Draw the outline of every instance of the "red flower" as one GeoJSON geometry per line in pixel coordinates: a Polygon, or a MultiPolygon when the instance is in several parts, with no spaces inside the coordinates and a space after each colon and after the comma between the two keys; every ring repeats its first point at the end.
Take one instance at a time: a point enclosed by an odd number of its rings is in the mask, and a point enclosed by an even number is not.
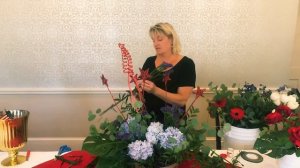
{"type": "Polygon", "coordinates": [[[108,88],[108,80],[104,77],[103,73],[101,77],[102,83],[102,84],[107,86],[108,88]]]}
{"type": "Polygon", "coordinates": [[[281,105],[277,107],[276,110],[277,111],[284,115],[285,116],[290,116],[292,114],[292,110],[287,106],[285,105],[281,105]]]}
{"type": "Polygon", "coordinates": [[[227,102],[228,101],[224,98],[223,98],[219,100],[218,100],[213,104],[214,106],[222,108],[226,106],[227,102]]]}
{"type": "Polygon", "coordinates": [[[290,136],[289,137],[290,141],[294,144],[299,148],[300,146],[300,126],[296,127],[293,127],[289,128],[288,132],[290,136]]]}
{"type": "Polygon", "coordinates": [[[204,97],[203,94],[204,93],[206,89],[202,89],[198,86],[197,85],[197,90],[193,92],[196,94],[196,98],[201,97],[199,96],[204,97]]]}
{"type": "Polygon", "coordinates": [[[221,156],[220,157],[224,159],[228,158],[227,157],[227,154],[223,153],[219,155],[221,156]]]}
{"type": "Polygon", "coordinates": [[[282,121],[283,119],[283,117],[281,113],[277,111],[270,113],[265,117],[265,121],[269,124],[274,124],[282,121]]]}
{"type": "Polygon", "coordinates": [[[139,67],[140,73],[140,77],[143,81],[147,80],[151,78],[151,75],[149,73],[149,69],[144,70],[140,68],[139,67]]]}
{"type": "Polygon", "coordinates": [[[232,108],[230,111],[230,116],[235,120],[240,120],[244,117],[245,111],[244,113],[243,109],[239,108],[232,108]]]}
{"type": "Polygon", "coordinates": [[[122,44],[120,43],[118,44],[120,49],[121,49],[122,59],[123,72],[128,74],[129,76],[133,76],[134,74],[132,60],[132,58],[129,52],[125,46],[125,44],[122,44]]]}
{"type": "Polygon", "coordinates": [[[136,74],[132,76],[131,75],[131,79],[130,83],[133,83],[131,82],[137,83],[138,79],[137,74],[136,74]]]}

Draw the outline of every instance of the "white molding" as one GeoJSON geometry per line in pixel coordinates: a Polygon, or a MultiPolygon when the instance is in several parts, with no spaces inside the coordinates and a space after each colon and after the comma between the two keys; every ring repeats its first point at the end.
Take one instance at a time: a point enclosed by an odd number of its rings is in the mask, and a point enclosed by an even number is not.
{"type": "Polygon", "coordinates": [[[80,150],[82,147],[83,142],[85,138],[86,137],[29,137],[27,140],[27,142],[24,149],[20,149],[22,150],[26,150],[28,149],[34,151],[59,151],[57,150],[61,147],[59,146],[65,145],[69,146],[73,150],[80,150]]]}
{"type": "Polygon", "coordinates": [[[29,136],[28,141],[33,141],[31,142],[36,141],[63,141],[61,140],[70,141],[82,141],[86,138],[84,137],[30,137],[29,136]]]}
{"type": "MultiPolygon", "coordinates": [[[[46,95],[57,94],[57,95],[61,94],[65,95],[74,94],[109,94],[109,93],[106,88],[59,88],[0,88],[0,95],[46,95]]],[[[127,89],[128,91],[128,88],[110,88],[111,92],[114,93],[119,93],[126,92],[127,89]]],[[[214,94],[207,88],[200,88],[202,89],[206,89],[204,92],[204,94],[214,94]]],[[[228,89],[233,91],[237,91],[237,88],[228,88],[228,89]]],[[[271,90],[275,90],[278,88],[267,88],[271,90]]]]}
{"type": "MultiPolygon", "coordinates": [[[[8,95],[31,94],[35,95],[44,94],[86,94],[109,94],[109,92],[104,88],[96,89],[98,88],[0,88],[0,95],[8,95]]],[[[111,91],[112,93],[116,93],[125,92],[126,90],[126,88],[112,88],[111,91]]]]}

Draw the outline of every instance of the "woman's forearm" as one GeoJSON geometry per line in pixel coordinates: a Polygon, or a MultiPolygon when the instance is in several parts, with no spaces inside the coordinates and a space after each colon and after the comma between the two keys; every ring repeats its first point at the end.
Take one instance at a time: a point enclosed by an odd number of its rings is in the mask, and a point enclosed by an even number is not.
{"type": "Polygon", "coordinates": [[[156,86],[152,93],[153,94],[158,97],[164,101],[168,103],[177,105],[181,107],[185,105],[188,99],[192,92],[193,87],[183,87],[178,89],[178,93],[171,93],[164,90],[156,86]]]}

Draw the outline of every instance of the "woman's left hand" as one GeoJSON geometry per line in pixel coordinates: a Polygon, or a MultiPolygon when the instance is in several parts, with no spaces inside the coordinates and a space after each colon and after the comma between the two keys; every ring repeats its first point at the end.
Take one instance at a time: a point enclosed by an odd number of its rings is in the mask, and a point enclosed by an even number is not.
{"type": "Polygon", "coordinates": [[[152,94],[155,92],[156,86],[154,83],[148,80],[144,80],[146,81],[144,82],[141,81],[139,84],[140,88],[141,88],[145,91],[149,93],[153,93],[152,94]]]}

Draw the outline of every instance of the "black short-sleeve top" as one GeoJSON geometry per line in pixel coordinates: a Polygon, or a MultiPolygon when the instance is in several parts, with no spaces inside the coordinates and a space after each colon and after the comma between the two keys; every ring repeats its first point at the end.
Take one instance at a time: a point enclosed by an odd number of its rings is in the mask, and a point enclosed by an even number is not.
{"type": "MultiPolygon", "coordinates": [[[[178,88],[186,86],[195,87],[196,76],[195,67],[193,60],[186,56],[184,56],[177,64],[172,67],[169,71],[171,71],[169,76],[171,80],[168,81],[166,86],[165,84],[162,77],[157,79],[153,81],[156,86],[162,89],[172,93],[177,93],[178,88]]],[[[145,103],[148,112],[154,111],[156,114],[161,115],[160,108],[165,106],[166,104],[164,101],[152,94],[146,92],[144,93],[145,103]]],[[[144,64],[142,69],[145,70],[149,69],[150,74],[155,68],[155,64],[156,56],[152,56],[148,57],[144,64]]]]}

